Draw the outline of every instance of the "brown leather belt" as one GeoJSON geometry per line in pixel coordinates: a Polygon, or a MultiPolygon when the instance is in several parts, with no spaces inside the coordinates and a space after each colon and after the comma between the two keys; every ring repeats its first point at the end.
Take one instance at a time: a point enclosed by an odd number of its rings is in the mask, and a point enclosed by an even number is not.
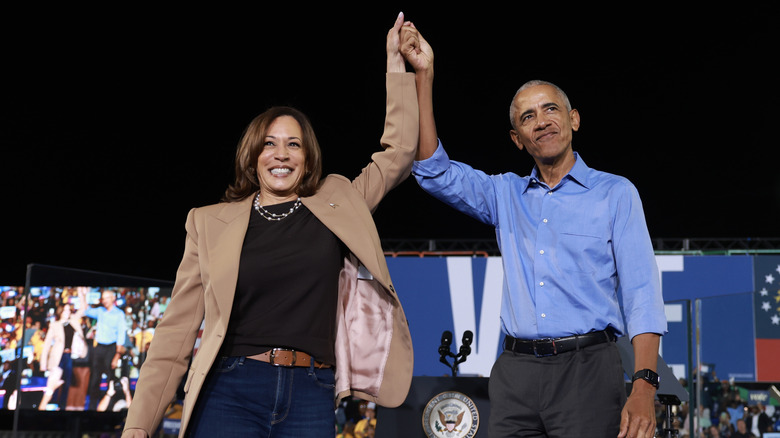
{"type": "MultiPolygon", "coordinates": [[[[312,356],[304,352],[288,349],[278,348],[274,348],[266,352],[246,357],[249,359],[265,362],[275,366],[290,367],[310,367],[312,360],[312,356]]],[[[314,368],[331,368],[330,364],[324,363],[314,360],[314,368]]]]}

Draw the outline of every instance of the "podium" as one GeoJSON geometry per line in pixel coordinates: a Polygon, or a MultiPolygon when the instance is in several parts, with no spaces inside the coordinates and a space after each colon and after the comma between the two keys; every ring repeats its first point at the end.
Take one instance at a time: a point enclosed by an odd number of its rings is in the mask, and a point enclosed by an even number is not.
{"type": "MultiPolygon", "coordinates": [[[[402,436],[406,438],[427,438],[424,418],[433,417],[432,423],[436,423],[441,411],[447,412],[447,405],[453,406],[453,410],[467,417],[476,413],[476,429],[460,436],[479,438],[488,436],[487,426],[490,409],[488,391],[488,377],[439,377],[417,376],[413,378],[410,390],[405,401],[397,408],[380,408],[377,412],[377,437],[389,437],[402,436]],[[473,410],[468,409],[469,401],[473,403],[473,410]],[[460,394],[464,395],[467,400],[464,401],[460,394]]],[[[461,421],[461,426],[465,427],[467,418],[461,421]]],[[[446,427],[442,420],[440,424],[442,428],[446,427]]]]}

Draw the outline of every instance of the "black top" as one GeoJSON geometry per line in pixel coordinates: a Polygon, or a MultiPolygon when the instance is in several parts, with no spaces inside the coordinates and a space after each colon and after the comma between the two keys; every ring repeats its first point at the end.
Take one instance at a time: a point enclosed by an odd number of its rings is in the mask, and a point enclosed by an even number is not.
{"type": "Polygon", "coordinates": [[[65,342],[64,344],[66,349],[70,349],[72,346],[72,342],[75,330],[69,323],[69,321],[65,321],[64,323],[63,321],[63,326],[65,338],[65,342]]]}
{"type": "MultiPolygon", "coordinates": [[[[339,274],[345,251],[342,242],[305,207],[301,205],[297,210],[279,221],[267,221],[253,207],[241,254],[237,287],[225,341],[220,354],[230,356],[249,356],[267,351],[271,347],[291,348],[311,354],[316,360],[335,365],[334,345],[339,274]]],[[[289,211],[294,201],[265,207],[269,212],[279,214],[289,211]]]]}

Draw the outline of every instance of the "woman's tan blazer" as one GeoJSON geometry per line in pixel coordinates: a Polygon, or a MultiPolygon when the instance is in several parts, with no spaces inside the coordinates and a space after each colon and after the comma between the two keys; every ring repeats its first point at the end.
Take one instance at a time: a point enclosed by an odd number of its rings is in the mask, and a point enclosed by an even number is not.
{"type": "MultiPolygon", "coordinates": [[[[409,176],[418,141],[419,121],[414,73],[388,73],[385,128],[381,141],[384,150],[373,154],[370,162],[353,181],[339,175],[327,175],[315,196],[302,198],[303,204],[347,246],[351,253],[346,257],[339,282],[339,305],[337,313],[335,403],[349,394],[389,407],[399,406],[405,399],[411,383],[413,367],[413,350],[407,321],[392,283],[372,214],[384,196],[409,176]]],[[[252,208],[252,196],[238,202],[217,204],[191,210],[186,223],[187,235],[183,259],[178,270],[171,300],[159,325],[140,373],[133,400],[128,412],[125,429],[143,429],[150,437],[160,423],[182,380],[186,377],[180,437],[185,432],[200,390],[222,344],[228,325],[237,282],[239,259],[252,208]],[[190,365],[194,345],[202,322],[204,327],[199,347],[190,365]]]]}
{"type": "MultiPolygon", "coordinates": [[[[66,346],[65,334],[63,321],[55,319],[49,322],[49,324],[41,356],[40,362],[46,364],[47,370],[51,371],[58,367],[66,346]]],[[[78,310],[71,314],[68,322],[74,329],[74,333],[71,345],[71,351],[69,354],[74,358],[83,358],[87,356],[88,348],[81,324],[82,317],[84,313],[84,307],[86,303],[85,300],[78,310]]]]}

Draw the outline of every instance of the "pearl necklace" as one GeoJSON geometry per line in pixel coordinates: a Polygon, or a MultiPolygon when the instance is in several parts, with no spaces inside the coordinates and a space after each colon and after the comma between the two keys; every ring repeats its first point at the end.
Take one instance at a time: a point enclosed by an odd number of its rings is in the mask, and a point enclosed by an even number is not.
{"type": "Polygon", "coordinates": [[[260,193],[258,193],[254,200],[254,207],[257,212],[264,218],[269,221],[279,221],[285,218],[291,214],[300,207],[301,203],[300,197],[298,197],[294,204],[287,213],[278,214],[272,213],[268,211],[262,206],[260,204],[260,193]]]}

